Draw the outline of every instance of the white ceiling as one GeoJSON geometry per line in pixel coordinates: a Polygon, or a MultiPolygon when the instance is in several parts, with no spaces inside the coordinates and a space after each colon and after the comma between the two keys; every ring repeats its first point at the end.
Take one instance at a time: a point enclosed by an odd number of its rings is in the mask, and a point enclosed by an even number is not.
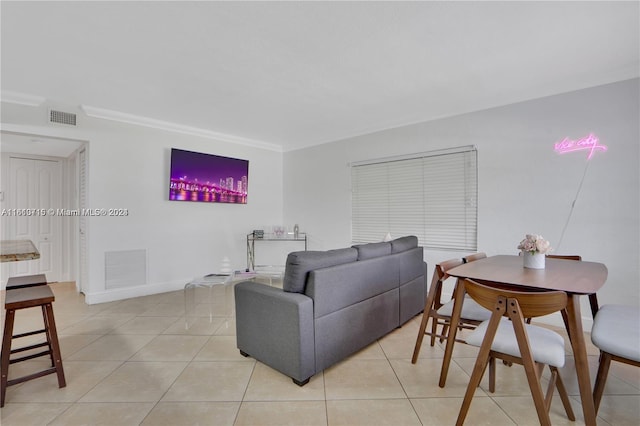
{"type": "Polygon", "coordinates": [[[40,96],[59,105],[102,108],[266,143],[286,151],[393,127],[468,112],[622,80],[639,77],[639,1],[539,2],[110,2],[1,2],[1,90],[40,96]]]}

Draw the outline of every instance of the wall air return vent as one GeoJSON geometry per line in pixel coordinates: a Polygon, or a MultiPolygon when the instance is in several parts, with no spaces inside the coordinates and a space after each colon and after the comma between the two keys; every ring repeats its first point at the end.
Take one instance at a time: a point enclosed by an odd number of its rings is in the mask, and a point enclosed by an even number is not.
{"type": "Polygon", "coordinates": [[[55,110],[51,109],[49,115],[49,122],[52,123],[63,124],[67,125],[76,126],[76,114],[55,110]]]}
{"type": "Polygon", "coordinates": [[[138,286],[147,284],[147,253],[146,249],[140,249],[136,250],[116,251],[105,252],[105,285],[106,289],[122,288],[138,286]]]}

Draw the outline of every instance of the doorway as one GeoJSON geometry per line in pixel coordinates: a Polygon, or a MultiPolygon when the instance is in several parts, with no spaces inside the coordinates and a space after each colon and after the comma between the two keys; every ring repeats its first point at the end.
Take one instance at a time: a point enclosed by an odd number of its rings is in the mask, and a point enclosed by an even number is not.
{"type": "Polygon", "coordinates": [[[2,239],[31,239],[40,253],[40,259],[31,261],[2,263],[2,288],[6,285],[7,277],[44,273],[49,281],[75,281],[78,291],[82,290],[81,271],[87,268],[80,262],[86,262],[86,253],[80,254],[81,245],[79,217],[72,214],[80,208],[79,193],[82,186],[86,198],[86,184],[79,179],[86,179],[86,173],[81,175],[80,170],[86,170],[86,149],[84,141],[55,138],[42,135],[2,132],[2,185],[0,199],[3,214],[1,218],[2,239]]]}

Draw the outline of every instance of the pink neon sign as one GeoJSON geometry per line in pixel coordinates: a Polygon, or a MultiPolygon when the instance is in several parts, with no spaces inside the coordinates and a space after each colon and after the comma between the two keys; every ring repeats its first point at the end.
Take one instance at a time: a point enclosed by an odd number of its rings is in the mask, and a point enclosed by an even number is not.
{"type": "Polygon", "coordinates": [[[570,152],[581,151],[585,150],[590,152],[587,159],[590,159],[596,151],[600,151],[604,152],[607,151],[607,146],[599,144],[599,139],[592,132],[587,136],[578,140],[573,140],[566,137],[560,142],[555,143],[554,150],[559,154],[564,154],[570,152]]]}

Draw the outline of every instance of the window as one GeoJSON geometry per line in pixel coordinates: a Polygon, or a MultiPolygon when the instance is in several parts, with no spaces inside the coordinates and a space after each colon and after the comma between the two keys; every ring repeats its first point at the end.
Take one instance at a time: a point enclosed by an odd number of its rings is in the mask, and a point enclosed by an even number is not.
{"type": "Polygon", "coordinates": [[[422,246],[434,249],[475,251],[477,247],[477,154],[475,147],[465,147],[421,153],[415,155],[375,160],[351,164],[352,194],[352,239],[354,243],[380,242],[388,232],[394,237],[416,234],[422,246]]]}

